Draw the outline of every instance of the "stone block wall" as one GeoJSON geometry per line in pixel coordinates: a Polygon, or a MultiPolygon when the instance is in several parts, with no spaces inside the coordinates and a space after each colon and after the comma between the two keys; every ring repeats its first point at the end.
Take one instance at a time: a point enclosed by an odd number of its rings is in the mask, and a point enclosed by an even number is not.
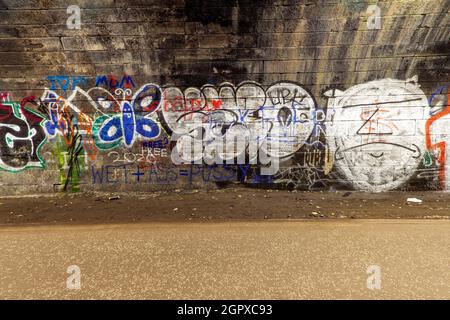
{"type": "Polygon", "coordinates": [[[373,192],[396,190],[450,190],[450,148],[446,145],[450,138],[449,19],[450,0],[341,1],[335,0],[97,0],[0,0],[0,193],[5,194],[100,190],[115,191],[145,191],[179,188],[211,188],[228,184],[308,190],[352,189],[373,192]]]}

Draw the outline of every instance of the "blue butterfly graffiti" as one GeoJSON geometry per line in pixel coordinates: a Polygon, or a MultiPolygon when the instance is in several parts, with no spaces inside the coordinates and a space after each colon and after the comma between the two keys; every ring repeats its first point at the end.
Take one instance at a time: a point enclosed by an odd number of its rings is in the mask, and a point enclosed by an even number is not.
{"type": "Polygon", "coordinates": [[[162,93],[161,89],[156,84],[147,84],[140,88],[131,99],[131,102],[126,99],[126,96],[131,95],[131,89],[116,89],[116,95],[123,94],[123,98],[119,105],[120,112],[114,115],[108,114],[104,114],[96,119],[93,124],[93,135],[95,143],[99,149],[105,150],[117,147],[122,144],[128,147],[132,147],[137,138],[151,139],[155,139],[160,136],[161,131],[160,127],[155,120],[150,117],[159,107],[161,103],[162,93]]]}

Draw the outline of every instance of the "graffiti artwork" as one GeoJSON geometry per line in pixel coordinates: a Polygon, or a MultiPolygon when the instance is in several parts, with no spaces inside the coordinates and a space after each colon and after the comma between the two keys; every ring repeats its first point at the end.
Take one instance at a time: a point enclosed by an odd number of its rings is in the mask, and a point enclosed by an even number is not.
{"type": "Polygon", "coordinates": [[[86,84],[77,77],[49,77],[54,88],[66,93],[63,97],[51,89],[45,89],[39,103],[28,97],[21,104],[10,102],[7,95],[3,93],[0,108],[0,169],[16,172],[29,168],[44,168],[46,162],[53,166],[57,164],[63,189],[91,181],[91,185],[114,184],[134,185],[146,183],[167,184],[221,183],[270,184],[310,190],[339,187],[374,192],[393,190],[404,187],[413,178],[437,181],[442,189],[450,189],[446,172],[448,168],[447,134],[450,96],[447,86],[441,86],[428,98],[420,87],[417,77],[405,80],[383,79],[356,85],[344,90],[330,89],[323,94],[328,103],[321,107],[307,89],[295,82],[281,81],[265,86],[253,81],[246,81],[236,85],[227,82],[216,86],[208,84],[198,88],[191,87],[184,89],[172,86],[161,87],[152,83],[146,84],[135,90],[135,82],[126,74],[121,81],[112,76],[98,76],[95,87],[84,90],[80,86],[86,84]]]}
{"type": "Polygon", "coordinates": [[[390,190],[400,186],[413,174],[415,169],[422,160],[422,156],[425,150],[424,132],[425,122],[423,115],[429,113],[429,108],[427,98],[417,83],[417,78],[404,81],[386,79],[355,86],[343,92],[336,90],[326,92],[329,96],[328,114],[330,122],[327,126],[328,144],[331,151],[335,156],[334,162],[335,166],[355,188],[374,192],[379,191],[390,190]]]}
{"type": "Polygon", "coordinates": [[[0,168],[7,171],[16,172],[31,168],[44,168],[45,166],[41,153],[41,149],[45,143],[46,137],[42,124],[44,119],[42,115],[26,106],[26,99],[24,104],[9,102],[9,95],[2,92],[0,106],[0,168]]]}
{"type": "Polygon", "coordinates": [[[232,160],[247,153],[251,161],[257,157],[257,152],[247,152],[252,149],[263,151],[268,157],[283,158],[291,156],[302,146],[312,132],[314,125],[312,120],[315,109],[315,102],[309,93],[297,84],[289,82],[282,82],[274,84],[265,91],[261,85],[254,82],[244,82],[236,87],[226,82],[217,88],[210,85],[205,86],[200,89],[190,88],[183,93],[178,88],[169,88],[164,91],[165,106],[162,110],[162,114],[169,131],[173,132],[177,137],[177,145],[175,151],[179,153],[179,157],[187,162],[214,158],[218,156],[219,162],[232,160]],[[192,153],[200,148],[201,152],[195,152],[196,158],[192,153]]]}
{"type": "Polygon", "coordinates": [[[116,89],[116,94],[123,94],[121,103],[111,96],[115,104],[119,106],[120,113],[116,114],[105,114],[96,119],[93,125],[93,134],[95,143],[99,149],[105,150],[117,147],[123,145],[126,147],[131,147],[137,138],[150,139],[154,139],[158,138],[161,132],[160,128],[153,118],[151,118],[152,114],[159,108],[161,100],[161,89],[157,86],[153,84],[147,84],[137,91],[130,102],[126,100],[126,96],[131,94],[131,90],[116,89]]]}
{"type": "MultiPolygon", "coordinates": [[[[436,112],[426,121],[426,126],[425,130],[426,138],[426,145],[429,150],[438,152],[438,162],[440,167],[439,172],[439,176],[441,187],[446,190],[450,190],[450,181],[445,173],[450,170],[450,163],[447,162],[450,157],[450,149],[448,145],[450,135],[448,134],[448,130],[450,123],[450,89],[448,89],[446,102],[442,100],[436,103],[438,107],[435,107],[436,112]]],[[[439,94],[445,93],[446,86],[438,89],[439,94]]],[[[429,104],[434,107],[433,100],[437,95],[433,94],[429,104]]]]}

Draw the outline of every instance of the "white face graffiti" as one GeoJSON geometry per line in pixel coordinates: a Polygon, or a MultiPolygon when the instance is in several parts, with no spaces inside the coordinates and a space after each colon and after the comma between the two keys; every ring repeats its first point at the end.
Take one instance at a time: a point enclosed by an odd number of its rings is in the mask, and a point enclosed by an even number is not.
{"type": "Polygon", "coordinates": [[[408,179],[420,162],[425,148],[423,133],[425,118],[429,111],[429,107],[426,96],[417,84],[417,78],[405,81],[385,79],[354,86],[344,92],[340,91],[329,91],[325,94],[330,97],[328,107],[327,141],[330,151],[334,153],[335,167],[358,189],[377,192],[393,189],[400,186],[408,179]]]}

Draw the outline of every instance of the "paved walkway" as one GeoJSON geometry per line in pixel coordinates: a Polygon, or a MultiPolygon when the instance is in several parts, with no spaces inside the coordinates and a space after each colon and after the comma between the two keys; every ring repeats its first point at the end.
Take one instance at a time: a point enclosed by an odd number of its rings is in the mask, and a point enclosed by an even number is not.
{"type": "MultiPolygon", "coordinates": [[[[62,298],[213,299],[271,299],[438,298],[450,299],[450,220],[343,220],[311,221],[282,221],[199,223],[167,223],[77,226],[0,227],[0,298],[62,298]],[[66,289],[67,268],[71,265],[78,265],[81,272],[81,290],[66,289]],[[381,290],[368,290],[366,269],[371,265],[379,265],[381,273],[381,290]]],[[[70,284],[76,287],[76,280],[70,284]]],[[[376,285],[376,280],[369,283],[376,285]]]]}

